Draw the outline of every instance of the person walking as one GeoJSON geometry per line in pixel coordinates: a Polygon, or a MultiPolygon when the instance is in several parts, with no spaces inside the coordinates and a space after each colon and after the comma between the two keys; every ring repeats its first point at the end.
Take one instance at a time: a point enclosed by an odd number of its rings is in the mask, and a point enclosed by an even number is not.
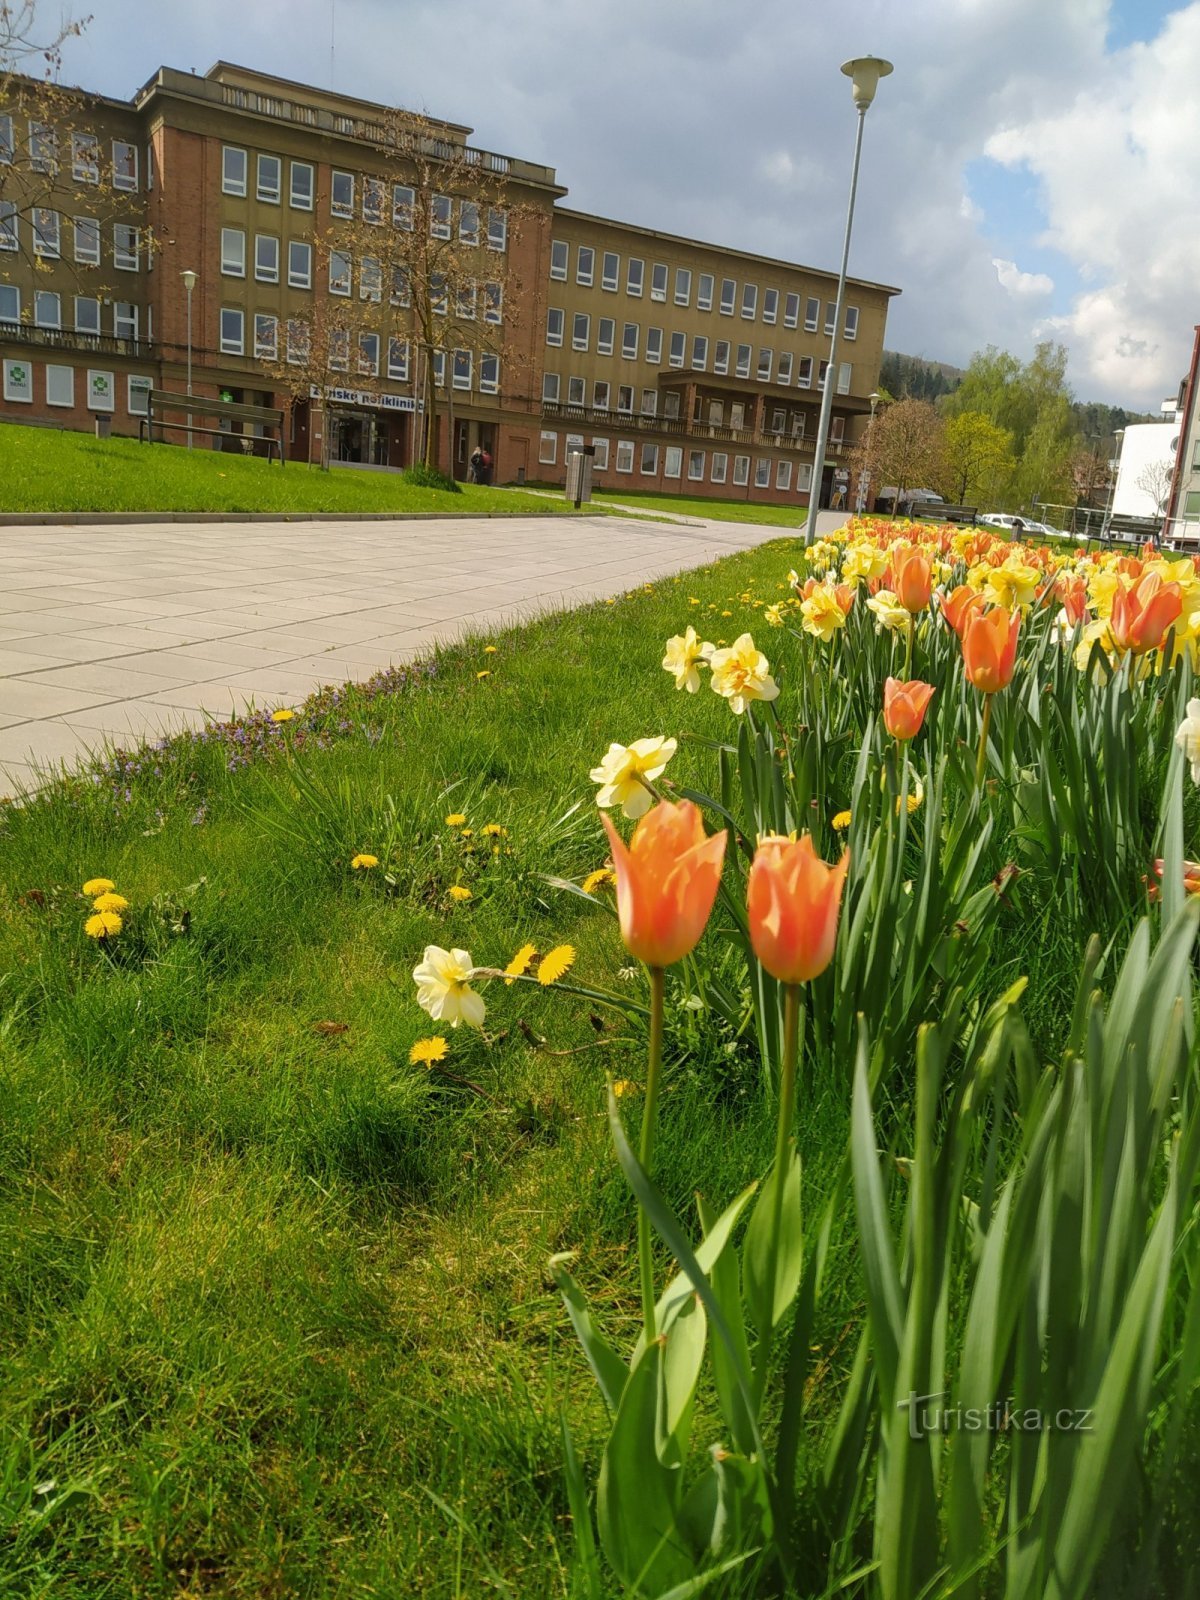
{"type": "Polygon", "coordinates": [[[485,445],[481,450],[481,475],[479,479],[483,484],[490,484],[493,459],[485,445]]]}
{"type": "Polygon", "coordinates": [[[468,482],[479,483],[483,482],[483,470],[484,454],[481,447],[477,444],[469,459],[468,482]]]}

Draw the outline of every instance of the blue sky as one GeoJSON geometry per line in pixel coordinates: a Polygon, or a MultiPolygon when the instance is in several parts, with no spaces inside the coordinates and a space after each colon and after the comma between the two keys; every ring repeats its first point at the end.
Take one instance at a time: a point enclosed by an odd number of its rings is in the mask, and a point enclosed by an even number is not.
{"type": "Polygon", "coordinates": [[[855,119],[840,61],[859,54],[883,54],[897,65],[868,116],[851,271],[901,287],[889,318],[889,346],[961,364],[989,343],[1027,355],[1040,336],[1064,341],[1077,394],[1152,409],[1175,388],[1190,356],[1200,236],[1200,0],[863,0],[833,9],[814,0],[759,0],[749,9],[720,0],[222,0],[83,0],[94,20],[68,54],[66,76],[111,94],[130,95],[161,63],[203,71],[220,56],[311,83],[330,84],[330,11],[336,16],[334,84],[340,89],[425,110],[473,125],[479,145],[555,164],[575,207],[830,268],[838,259],[855,119]]]}

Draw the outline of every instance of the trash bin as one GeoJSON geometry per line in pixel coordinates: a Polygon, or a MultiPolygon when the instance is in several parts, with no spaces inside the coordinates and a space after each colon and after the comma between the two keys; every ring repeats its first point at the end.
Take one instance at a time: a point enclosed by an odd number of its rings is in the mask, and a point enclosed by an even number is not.
{"type": "Polygon", "coordinates": [[[565,492],[566,498],[572,501],[577,509],[585,501],[590,501],[591,495],[593,463],[595,452],[594,446],[585,446],[572,449],[568,455],[565,492]]]}
{"type": "Polygon", "coordinates": [[[95,434],[98,439],[108,439],[111,435],[112,416],[107,413],[98,413],[95,418],[95,434]]]}
{"type": "Polygon", "coordinates": [[[525,484],[526,478],[526,469],[524,464],[517,466],[516,477],[516,482],[519,486],[525,484]]]}

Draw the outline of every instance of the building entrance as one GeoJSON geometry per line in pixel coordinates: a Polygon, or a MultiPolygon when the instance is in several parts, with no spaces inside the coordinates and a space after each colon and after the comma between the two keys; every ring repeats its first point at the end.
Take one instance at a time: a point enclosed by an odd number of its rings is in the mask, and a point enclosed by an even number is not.
{"type": "Polygon", "coordinates": [[[387,419],[367,412],[336,413],[331,419],[331,437],[330,460],[346,464],[389,466],[389,429],[387,419]]]}

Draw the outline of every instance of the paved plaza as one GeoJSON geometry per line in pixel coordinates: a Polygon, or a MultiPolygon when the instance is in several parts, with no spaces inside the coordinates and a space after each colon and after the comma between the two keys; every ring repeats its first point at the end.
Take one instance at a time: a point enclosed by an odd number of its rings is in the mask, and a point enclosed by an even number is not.
{"type": "Polygon", "coordinates": [[[263,523],[212,523],[0,527],[0,795],[37,783],[37,770],[72,762],[104,742],[133,744],[255,706],[297,704],[321,684],[363,679],[389,664],[415,658],[468,633],[609,595],[779,536],[780,529],[735,523],[664,524],[599,518],[263,523]]]}

